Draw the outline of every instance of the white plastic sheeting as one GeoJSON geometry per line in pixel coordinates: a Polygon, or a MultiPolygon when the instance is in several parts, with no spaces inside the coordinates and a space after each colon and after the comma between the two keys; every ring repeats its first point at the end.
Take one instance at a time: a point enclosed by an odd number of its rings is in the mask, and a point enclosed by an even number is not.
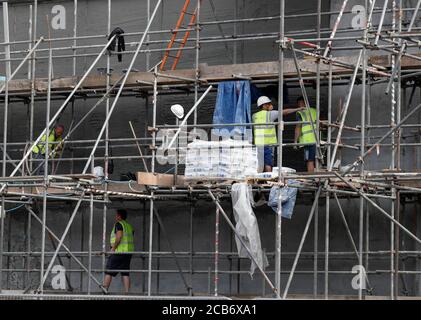
{"type": "MultiPolygon", "coordinates": [[[[237,183],[232,185],[231,195],[232,199],[234,216],[236,223],[236,230],[250,250],[252,256],[259,266],[263,269],[268,266],[268,260],[261,247],[261,240],[257,220],[252,208],[253,200],[251,187],[245,183],[237,183]]],[[[238,238],[236,237],[236,242],[239,256],[243,258],[250,257],[246,249],[242,245],[238,238]]],[[[252,259],[250,271],[252,277],[253,276],[256,266],[252,259]]]]}

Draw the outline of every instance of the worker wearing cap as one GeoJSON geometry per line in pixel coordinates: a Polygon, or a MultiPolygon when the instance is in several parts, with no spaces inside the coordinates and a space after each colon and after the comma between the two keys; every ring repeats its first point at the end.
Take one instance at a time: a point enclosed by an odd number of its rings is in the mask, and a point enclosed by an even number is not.
{"type": "Polygon", "coordinates": [[[107,291],[110,285],[113,277],[114,277],[120,272],[122,277],[125,293],[128,294],[130,287],[130,280],[129,276],[131,257],[134,250],[134,231],[132,226],[126,221],[127,217],[127,211],[123,209],[118,209],[115,218],[115,223],[110,236],[111,251],[115,254],[110,255],[107,262],[103,288],[104,287],[107,291]]]}
{"type": "MultiPolygon", "coordinates": [[[[273,111],[273,105],[271,100],[266,96],[261,96],[257,102],[257,106],[261,109],[253,115],[253,124],[263,124],[261,125],[254,125],[254,142],[258,149],[259,164],[263,158],[264,160],[264,172],[271,172],[273,165],[273,146],[278,144],[276,129],[275,125],[268,125],[265,123],[271,123],[277,121],[278,117],[278,111],[273,111]]],[[[294,109],[285,109],[282,113],[284,116],[305,109],[303,108],[298,108],[294,109]]],[[[261,165],[259,165],[260,169],[261,165]]]]}
{"type": "Polygon", "coordinates": [[[308,173],[309,172],[314,172],[315,165],[316,151],[316,136],[313,129],[313,126],[316,127],[317,115],[317,110],[314,108],[309,108],[308,111],[305,107],[305,102],[303,97],[299,97],[297,100],[297,106],[303,108],[304,106],[304,110],[297,112],[297,121],[308,122],[303,124],[297,124],[295,131],[295,143],[304,144],[304,160],[306,163],[308,173]],[[313,122],[313,125],[310,123],[313,122]]]}
{"type": "MultiPolygon", "coordinates": [[[[62,144],[58,142],[60,142],[63,140],[62,137],[64,130],[64,125],[57,125],[50,132],[48,136],[48,146],[49,154],[52,154],[54,158],[60,153],[62,149],[62,144]]],[[[39,144],[33,147],[32,151],[34,159],[45,159],[46,145],[47,136],[48,135],[44,134],[41,139],[39,144]]],[[[36,169],[35,171],[35,175],[44,175],[44,164],[37,162],[35,165],[36,169]]]]}

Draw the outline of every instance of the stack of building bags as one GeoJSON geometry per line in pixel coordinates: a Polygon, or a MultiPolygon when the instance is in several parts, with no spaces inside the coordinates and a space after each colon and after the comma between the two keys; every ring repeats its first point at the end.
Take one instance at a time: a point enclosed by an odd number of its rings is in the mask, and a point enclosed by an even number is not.
{"type": "Polygon", "coordinates": [[[246,141],[230,139],[219,141],[208,141],[196,140],[188,145],[186,160],[185,176],[187,179],[202,178],[210,179],[214,178],[233,179],[244,179],[248,177],[252,177],[256,175],[258,166],[257,157],[257,152],[255,146],[246,141]]]}

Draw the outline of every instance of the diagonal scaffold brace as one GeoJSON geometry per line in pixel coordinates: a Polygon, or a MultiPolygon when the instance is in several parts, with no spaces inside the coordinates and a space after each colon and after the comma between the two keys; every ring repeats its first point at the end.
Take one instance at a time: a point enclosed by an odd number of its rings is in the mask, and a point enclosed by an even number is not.
{"type": "MultiPolygon", "coordinates": [[[[62,246],[63,248],[74,260],[84,271],[88,273],[89,277],[96,283],[100,286],[101,286],[101,284],[92,273],[90,273],[88,269],[71,251],[67,246],[63,244],[62,246]]],[[[36,214],[29,206],[26,206],[27,211],[42,225],[43,223],[42,221],[36,214]]],[[[47,226],[45,226],[45,228],[52,237],[53,238],[57,241],[59,241],[60,240],[56,234],[47,226]]]]}
{"type": "MultiPolygon", "coordinates": [[[[395,81],[397,81],[397,77],[396,77],[401,67],[401,61],[407,47],[407,40],[404,40],[402,44],[399,52],[396,58],[396,64],[393,70],[392,69],[392,74],[386,89],[384,93],[389,94],[393,83],[395,81]]],[[[421,6],[421,0],[418,0],[417,4],[414,10],[412,18],[407,30],[408,33],[410,33],[416,21],[416,18],[418,14],[419,10],[421,6]]]]}
{"type": "Polygon", "coordinates": [[[410,237],[414,240],[420,244],[421,244],[421,239],[420,239],[399,222],[395,219],[377,204],[365,194],[365,193],[358,189],[354,186],[338,173],[334,172],[335,175],[342,181],[350,187],[350,188],[361,196],[379,211],[388,219],[394,223],[396,225],[410,237]]]}
{"type": "Polygon", "coordinates": [[[300,259],[302,249],[305,241],[316,209],[318,204],[318,202],[322,188],[322,186],[319,186],[318,190],[317,190],[309,216],[302,236],[293,264],[283,295],[283,299],[286,299],[289,289],[298,263],[299,257],[300,259]]]}
{"type": "MultiPolygon", "coordinates": [[[[347,221],[342,207],[339,201],[337,194],[334,193],[334,197],[336,202],[339,209],[339,212],[345,228],[349,239],[358,260],[360,259],[360,255],[359,253],[353,237],[347,221]]],[[[365,275],[367,284],[369,288],[370,289],[366,289],[371,293],[373,290],[373,288],[370,283],[367,274],[365,275]]]]}
{"type": "Polygon", "coordinates": [[[192,286],[188,284],[183,273],[179,260],[176,255],[169,237],[168,233],[156,207],[153,208],[153,209],[155,217],[156,217],[159,225],[163,233],[165,239],[170,250],[171,254],[173,257],[181,278],[182,278],[183,283],[188,294],[192,294],[192,286]]]}
{"type": "MultiPolygon", "coordinates": [[[[112,106],[109,111],[108,115],[104,122],[103,126],[97,138],[96,142],[90,155],[87,161],[82,174],[86,173],[92,161],[100,140],[102,136],[120,97],[123,89],[125,85],[136,60],[142,46],[149,32],[150,28],[162,1],[163,0],[158,0],[152,15],[138,45],[128,69],[124,78],[121,84],[118,92],[115,98],[112,106]]],[[[48,275],[52,268],[55,260],[62,245],[68,233],[80,206],[82,199],[86,192],[87,191],[82,191],[81,197],[76,206],[71,216],[65,229],[55,252],[50,262],[41,282],[40,287],[41,288],[47,279],[48,275]]],[[[104,289],[101,285],[101,289],[106,292],[105,287],[104,289]]],[[[92,65],[90,69],[94,67],[92,65]]],[[[39,141],[37,138],[37,144],[39,141]]],[[[41,139],[42,134],[39,138],[41,139]]],[[[107,45],[105,49],[109,46],[107,45]]]]}
{"type": "Polygon", "coordinates": [[[211,190],[208,190],[208,193],[215,204],[231,229],[239,240],[242,246],[244,247],[248,254],[250,258],[255,264],[267,283],[275,294],[278,292],[267,275],[263,269],[258,264],[252,255],[250,249],[245,243],[241,236],[240,236],[235,228],[235,227],[222,207],[219,201],[216,197],[212,192],[211,190]]]}
{"type": "Polygon", "coordinates": [[[343,176],[344,176],[352,170],[358,165],[363,162],[366,157],[380,144],[391,135],[404,125],[406,121],[408,121],[412,116],[413,115],[421,109],[421,104],[419,104],[410,111],[398,124],[391,129],[379,139],[361,156],[357,159],[343,172],[343,176]]]}
{"type": "Polygon", "coordinates": [[[304,82],[299,64],[295,50],[292,42],[289,42],[289,44],[293,54],[293,58],[297,73],[299,79],[299,83],[304,100],[306,109],[308,112],[310,120],[310,124],[312,128],[314,135],[316,139],[317,151],[318,156],[319,160],[322,157],[320,147],[320,140],[314,123],[315,123],[317,119],[313,119],[310,111],[310,107],[308,98],[304,83],[304,82]]]}

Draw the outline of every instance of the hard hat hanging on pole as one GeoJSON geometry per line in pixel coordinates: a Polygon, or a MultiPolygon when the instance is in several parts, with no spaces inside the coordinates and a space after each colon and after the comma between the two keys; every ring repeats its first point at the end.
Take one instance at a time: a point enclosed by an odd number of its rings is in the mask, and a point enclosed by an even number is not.
{"type": "Polygon", "coordinates": [[[179,104],[174,104],[176,105],[172,105],[171,108],[172,113],[178,118],[181,119],[184,117],[184,107],[179,104]]]}

